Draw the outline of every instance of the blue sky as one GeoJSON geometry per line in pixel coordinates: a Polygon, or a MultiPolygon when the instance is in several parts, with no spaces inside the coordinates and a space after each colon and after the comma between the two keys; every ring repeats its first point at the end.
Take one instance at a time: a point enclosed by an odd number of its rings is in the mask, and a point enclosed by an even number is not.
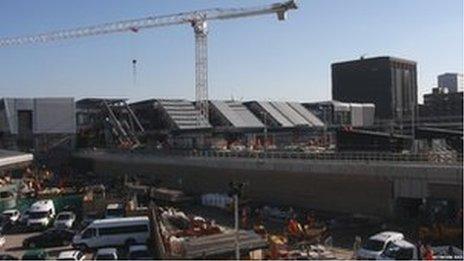
{"type": "MultiPolygon", "coordinates": [[[[390,55],[418,61],[419,96],[436,86],[436,75],[445,72],[463,72],[463,0],[299,0],[300,9],[290,13],[288,21],[280,22],[273,16],[266,16],[243,19],[211,22],[209,26],[209,90],[211,98],[262,99],[305,101],[327,100],[331,98],[330,66],[332,62],[354,59],[365,53],[367,57],[383,55],[390,55]]],[[[194,41],[192,29],[186,25],[172,27],[151,29],[134,33],[108,35],[37,45],[18,46],[0,49],[0,96],[23,97],[39,96],[110,97],[126,97],[137,100],[153,97],[184,98],[192,99],[194,95],[194,41]],[[137,83],[133,84],[131,59],[138,60],[137,83]]],[[[154,0],[98,0],[63,1],[59,0],[1,0],[0,5],[0,36],[13,36],[113,21],[213,7],[230,7],[263,5],[275,2],[271,0],[248,1],[244,0],[172,0],[168,1],[154,0]]]]}

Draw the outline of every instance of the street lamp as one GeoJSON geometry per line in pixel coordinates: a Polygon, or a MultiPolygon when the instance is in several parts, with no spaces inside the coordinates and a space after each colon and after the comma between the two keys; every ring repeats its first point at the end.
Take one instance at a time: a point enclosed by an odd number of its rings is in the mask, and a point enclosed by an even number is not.
{"type": "Polygon", "coordinates": [[[240,260],[240,256],[239,235],[239,199],[242,195],[243,188],[245,185],[245,183],[241,183],[231,182],[229,184],[229,196],[232,196],[234,201],[234,208],[235,230],[235,252],[236,260],[240,260]]]}

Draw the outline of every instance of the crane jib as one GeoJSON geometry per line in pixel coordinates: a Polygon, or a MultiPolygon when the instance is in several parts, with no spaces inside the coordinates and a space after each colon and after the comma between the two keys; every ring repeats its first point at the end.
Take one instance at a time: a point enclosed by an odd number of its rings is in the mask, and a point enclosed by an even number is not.
{"type": "Polygon", "coordinates": [[[0,47],[5,47],[15,45],[38,43],[76,38],[81,37],[122,32],[131,31],[136,31],[147,28],[168,26],[173,25],[191,23],[192,21],[207,20],[222,20],[269,14],[273,13],[280,14],[289,10],[298,8],[294,1],[287,1],[289,2],[272,4],[268,6],[258,7],[221,9],[219,8],[188,12],[171,15],[154,16],[138,19],[114,22],[91,26],[50,32],[27,36],[11,37],[0,38],[0,47]]]}
{"type": "Polygon", "coordinates": [[[64,30],[60,30],[51,32],[27,36],[11,37],[0,38],[0,48],[4,48],[10,46],[49,42],[83,37],[100,35],[123,32],[137,32],[142,29],[183,24],[189,24],[194,28],[195,36],[195,94],[196,100],[195,104],[198,112],[197,118],[198,126],[208,121],[208,69],[207,46],[207,26],[206,22],[209,20],[222,20],[247,17],[270,14],[276,14],[279,20],[285,20],[285,15],[288,10],[299,8],[294,0],[260,7],[220,9],[219,8],[180,13],[171,15],[152,16],[144,18],[107,23],[97,25],[64,30]]]}

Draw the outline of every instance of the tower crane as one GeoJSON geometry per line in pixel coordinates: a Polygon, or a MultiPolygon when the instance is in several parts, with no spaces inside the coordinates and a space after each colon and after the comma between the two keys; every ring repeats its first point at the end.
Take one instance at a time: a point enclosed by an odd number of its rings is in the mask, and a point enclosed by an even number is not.
{"type": "Polygon", "coordinates": [[[207,44],[207,34],[208,36],[207,22],[213,20],[222,20],[242,18],[276,13],[278,20],[285,20],[287,11],[299,8],[294,0],[285,2],[271,4],[266,6],[243,8],[229,8],[225,9],[221,8],[209,9],[166,15],[145,17],[145,18],[113,22],[90,26],[80,27],[72,29],[59,30],[40,34],[15,37],[10,37],[0,38],[0,48],[18,45],[41,43],[92,36],[124,32],[137,32],[144,29],[184,24],[188,24],[193,27],[195,38],[195,98],[198,111],[197,122],[202,118],[208,120],[208,67],[207,44]]]}

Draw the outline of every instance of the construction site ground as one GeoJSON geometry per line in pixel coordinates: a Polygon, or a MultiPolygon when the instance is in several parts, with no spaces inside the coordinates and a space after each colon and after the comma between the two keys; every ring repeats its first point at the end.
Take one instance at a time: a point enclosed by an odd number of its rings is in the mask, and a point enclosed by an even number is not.
{"type": "MultiPolygon", "coordinates": [[[[391,221],[379,220],[372,224],[362,223],[352,224],[348,224],[348,227],[328,230],[332,240],[330,249],[336,258],[345,260],[353,258],[353,247],[356,237],[359,236],[363,242],[369,237],[377,233],[384,231],[395,231],[402,232],[409,241],[414,242],[419,242],[417,230],[420,223],[409,221],[401,220],[391,221]]],[[[178,208],[188,214],[192,214],[213,220],[218,224],[231,229],[234,227],[234,215],[232,211],[222,209],[214,207],[205,206],[196,203],[179,205],[178,208]]],[[[269,234],[278,235],[286,235],[287,223],[283,220],[268,219],[264,221],[264,226],[269,234]]],[[[339,213],[327,213],[319,211],[314,211],[318,221],[327,222],[332,219],[348,216],[347,214],[339,213]]],[[[454,245],[462,249],[462,241],[458,242],[435,242],[435,245],[454,245]]],[[[309,212],[295,209],[294,212],[299,218],[300,221],[309,212]]],[[[253,224],[255,217],[252,216],[248,224],[253,224]]],[[[251,229],[251,225],[246,229],[251,229]]]]}
{"type": "MultiPolygon", "coordinates": [[[[357,229],[353,229],[333,232],[331,235],[333,239],[333,245],[330,249],[337,259],[351,259],[353,256],[353,244],[356,236],[361,236],[363,239],[379,231],[371,228],[363,229],[359,228],[357,229]]],[[[218,224],[232,230],[234,226],[234,217],[233,212],[219,208],[203,206],[198,204],[183,204],[183,205],[176,206],[187,214],[192,214],[204,217],[205,218],[213,220],[218,224]]],[[[276,235],[283,235],[286,227],[285,221],[268,220],[264,222],[265,229],[270,233],[276,235]]]]}

